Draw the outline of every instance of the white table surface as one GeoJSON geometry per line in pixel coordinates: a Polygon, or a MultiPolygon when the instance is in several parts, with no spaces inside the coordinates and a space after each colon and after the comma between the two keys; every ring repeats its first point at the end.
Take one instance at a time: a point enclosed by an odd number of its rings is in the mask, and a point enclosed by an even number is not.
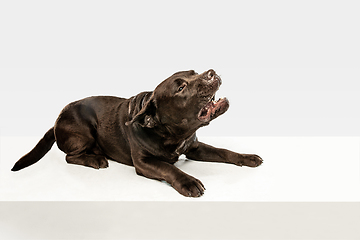
{"type": "Polygon", "coordinates": [[[235,201],[250,202],[287,201],[360,201],[360,166],[359,162],[360,144],[360,137],[203,137],[199,136],[199,140],[212,145],[243,153],[256,153],[264,159],[264,164],[257,168],[240,167],[229,164],[198,162],[187,160],[184,157],[175,165],[185,172],[201,180],[207,189],[202,197],[196,199],[183,197],[172,188],[168,184],[136,175],[133,167],[126,166],[109,160],[109,168],[97,170],[81,166],[67,164],[65,160],[65,154],[60,151],[55,144],[48,154],[37,163],[18,172],[10,172],[15,161],[34,147],[40,137],[0,137],[0,201],[134,201],[235,201]]]}

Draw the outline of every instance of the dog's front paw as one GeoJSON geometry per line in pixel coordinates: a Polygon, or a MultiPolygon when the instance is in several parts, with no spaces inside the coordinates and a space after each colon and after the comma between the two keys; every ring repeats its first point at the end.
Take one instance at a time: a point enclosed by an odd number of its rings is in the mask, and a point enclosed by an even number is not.
{"type": "Polygon", "coordinates": [[[187,197],[199,197],[203,195],[205,190],[205,188],[201,181],[191,176],[187,175],[183,175],[175,180],[172,184],[173,187],[181,194],[187,197]]]}
{"type": "Polygon", "coordinates": [[[261,165],[263,163],[263,159],[257,155],[253,154],[239,154],[239,158],[237,162],[235,164],[239,166],[257,167],[261,165]]]}

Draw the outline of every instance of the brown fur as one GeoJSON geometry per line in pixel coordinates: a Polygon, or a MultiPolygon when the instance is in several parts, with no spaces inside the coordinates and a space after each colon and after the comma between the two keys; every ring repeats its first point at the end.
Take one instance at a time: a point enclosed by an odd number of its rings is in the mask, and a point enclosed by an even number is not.
{"type": "Polygon", "coordinates": [[[229,103],[226,98],[218,101],[212,101],[214,95],[221,84],[221,80],[213,69],[197,75],[194,71],[186,71],[176,73],[158,85],[153,92],[143,92],[129,99],[106,96],[90,97],[69,104],[61,112],[53,128],[49,130],[32,151],[19,160],[11,170],[16,171],[35,163],[49,151],[55,140],[60,150],[66,153],[66,159],[67,163],[82,165],[98,169],[108,167],[108,159],[128,165],[134,166],[137,174],[150,178],[165,181],[172,185],[181,195],[192,197],[199,197],[204,193],[205,187],[199,180],[181,171],[173,165],[181,154],[185,154],[188,159],[203,161],[230,163],[242,166],[257,167],[262,163],[262,159],[257,155],[245,154],[239,154],[228,150],[215,148],[198,141],[195,133],[197,129],[208,124],[228,109],[229,103]]]}

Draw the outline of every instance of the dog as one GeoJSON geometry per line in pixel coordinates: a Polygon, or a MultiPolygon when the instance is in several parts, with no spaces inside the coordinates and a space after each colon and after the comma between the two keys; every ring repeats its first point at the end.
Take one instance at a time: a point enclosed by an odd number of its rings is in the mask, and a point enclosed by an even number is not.
{"type": "Polygon", "coordinates": [[[159,84],[154,91],[142,92],[128,99],[109,96],[100,96],[90,97],[68,104],[61,112],[54,125],[44,136],[32,150],[15,163],[11,171],[17,171],[36,163],[51,149],[52,145],[56,142],[59,149],[65,153],[67,163],[81,165],[97,169],[108,167],[108,159],[127,165],[134,166],[137,174],[148,178],[165,181],[181,194],[187,197],[199,197],[204,194],[205,188],[201,181],[185,173],[173,165],[183,153],[188,159],[200,161],[229,163],[241,166],[257,167],[263,163],[262,158],[254,154],[239,154],[229,150],[216,148],[199,141],[196,136],[196,130],[203,126],[207,125],[213,120],[227,111],[229,107],[229,101],[225,98],[215,99],[215,94],[222,83],[221,78],[211,69],[201,74],[197,74],[194,70],[177,72],[159,84]]]}

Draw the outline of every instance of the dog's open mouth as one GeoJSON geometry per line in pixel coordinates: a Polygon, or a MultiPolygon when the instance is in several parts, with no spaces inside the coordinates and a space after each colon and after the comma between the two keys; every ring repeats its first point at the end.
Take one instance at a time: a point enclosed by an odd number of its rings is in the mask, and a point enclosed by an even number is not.
{"type": "Polygon", "coordinates": [[[215,94],[216,92],[219,88],[222,83],[221,78],[216,74],[214,70],[209,70],[205,75],[205,80],[207,84],[207,90],[213,93],[211,93],[207,95],[208,102],[205,103],[205,104],[200,110],[198,114],[198,119],[202,122],[208,122],[214,119],[225,112],[226,112],[229,106],[229,101],[225,98],[221,98],[216,101],[215,100],[215,94]]]}
{"type": "Polygon", "coordinates": [[[215,94],[211,99],[200,111],[198,115],[198,119],[203,122],[207,122],[212,120],[214,119],[225,112],[228,109],[229,105],[229,100],[228,102],[227,98],[220,98],[219,100],[215,101],[215,94]]]}

